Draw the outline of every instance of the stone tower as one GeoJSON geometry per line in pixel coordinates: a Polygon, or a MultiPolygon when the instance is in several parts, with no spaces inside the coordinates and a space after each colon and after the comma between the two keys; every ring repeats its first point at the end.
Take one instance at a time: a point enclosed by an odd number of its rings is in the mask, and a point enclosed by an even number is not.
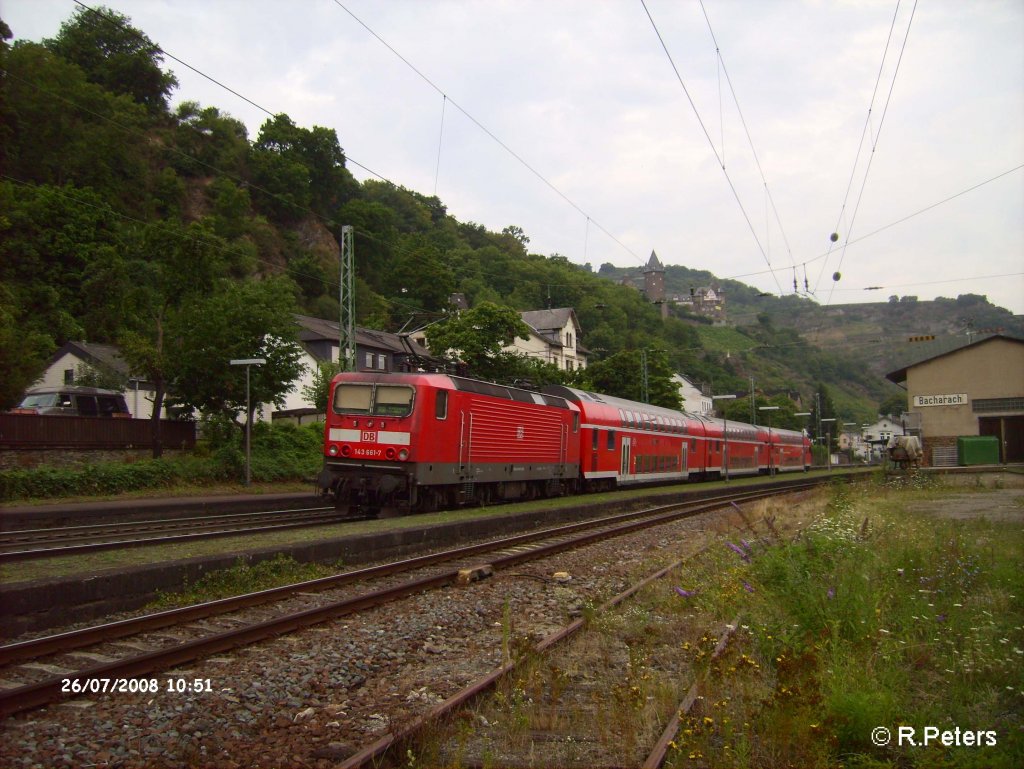
{"type": "Polygon", "coordinates": [[[644,269],[644,294],[650,302],[660,305],[662,315],[667,317],[667,307],[665,293],[665,270],[656,253],[653,249],[649,261],[644,269]]]}

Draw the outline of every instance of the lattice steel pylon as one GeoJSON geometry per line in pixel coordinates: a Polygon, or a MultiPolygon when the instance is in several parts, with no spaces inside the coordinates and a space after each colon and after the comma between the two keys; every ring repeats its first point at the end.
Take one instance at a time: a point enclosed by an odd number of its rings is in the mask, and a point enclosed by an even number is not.
{"type": "Polygon", "coordinates": [[[339,303],[340,307],[339,324],[339,364],[342,371],[355,371],[356,352],[354,297],[354,250],[353,227],[345,224],[341,229],[341,239],[339,287],[339,303]]]}

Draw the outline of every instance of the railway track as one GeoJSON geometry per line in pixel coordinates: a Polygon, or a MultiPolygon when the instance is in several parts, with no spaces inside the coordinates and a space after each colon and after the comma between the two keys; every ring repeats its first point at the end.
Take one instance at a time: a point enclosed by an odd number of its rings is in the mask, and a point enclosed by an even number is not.
{"type": "Polygon", "coordinates": [[[544,530],[345,573],[326,578],[0,647],[0,676],[4,687],[0,692],[0,715],[6,716],[64,699],[79,693],[98,693],[93,682],[130,681],[195,660],[370,608],[476,576],[470,565],[499,572],[524,562],[719,508],[778,494],[804,490],[828,481],[821,478],[783,489],[722,494],[711,499],[667,506],[544,530]],[[265,605],[285,601],[277,610],[265,605]]]}
{"type": "Polygon", "coordinates": [[[134,521],[46,528],[5,530],[0,536],[0,564],[45,558],[89,553],[113,549],[177,543],[219,537],[273,532],[287,529],[331,524],[353,519],[339,515],[333,507],[314,507],[302,509],[221,514],[162,520],[134,521]]]}
{"type": "MultiPolygon", "coordinates": [[[[531,731],[531,738],[551,748],[544,758],[553,765],[617,766],[636,765],[646,769],[661,769],[675,745],[683,721],[695,711],[704,712],[701,701],[713,663],[723,655],[740,625],[741,617],[737,616],[721,630],[709,657],[709,667],[702,673],[693,673],[688,689],[664,720],[664,727],[636,763],[623,762],[618,755],[606,763],[568,760],[559,749],[562,745],[588,741],[586,736],[565,727],[572,722],[563,711],[573,699],[571,683],[554,684],[561,662],[548,660],[556,650],[566,645],[586,628],[587,620],[578,619],[543,638],[524,653],[470,683],[455,694],[399,728],[382,735],[337,765],[337,769],[355,769],[388,764],[390,755],[395,762],[404,749],[406,757],[422,755],[420,740],[425,735],[430,750],[438,751],[444,766],[457,754],[456,765],[475,766],[492,762],[517,766],[533,764],[514,751],[503,757],[493,733],[477,738],[481,744],[466,749],[466,734],[457,734],[449,725],[479,722],[491,726],[474,705],[480,697],[498,688],[528,667],[551,670],[548,693],[555,700],[553,689],[558,688],[559,715],[550,719],[552,730],[531,731]]],[[[646,588],[705,552],[709,546],[704,546],[645,577],[597,607],[594,616],[600,616],[623,605],[646,588]]],[[[602,717],[593,710],[588,693],[576,697],[586,712],[582,720],[594,723],[602,717]]],[[[778,538],[778,533],[770,523],[764,533],[778,538]]],[[[744,515],[744,524],[752,531],[753,523],[744,515]]],[[[516,695],[502,694],[505,703],[516,695]]]]}

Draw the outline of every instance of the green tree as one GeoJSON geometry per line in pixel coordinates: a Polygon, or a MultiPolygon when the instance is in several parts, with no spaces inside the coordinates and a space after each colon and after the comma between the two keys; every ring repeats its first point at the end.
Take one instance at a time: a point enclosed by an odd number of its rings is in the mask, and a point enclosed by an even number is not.
{"type": "Polygon", "coordinates": [[[637,349],[617,353],[603,360],[591,364],[582,374],[588,388],[597,392],[624,398],[639,402],[645,402],[643,388],[644,370],[646,361],[647,394],[646,403],[678,410],[682,405],[678,390],[672,379],[673,372],[669,365],[666,351],[658,349],[647,349],[643,354],[637,349]]]}
{"type": "Polygon", "coordinates": [[[19,320],[19,313],[11,291],[0,282],[0,359],[4,363],[0,368],[0,411],[15,406],[24,392],[41,374],[46,362],[46,356],[54,350],[52,340],[45,335],[27,328],[19,320]]]}
{"type": "Polygon", "coordinates": [[[6,173],[24,182],[62,186],[90,187],[107,202],[118,201],[121,211],[143,212],[149,199],[147,158],[152,151],[144,132],[151,122],[145,108],[124,96],[118,96],[87,80],[80,69],[39,45],[19,41],[9,53],[3,82],[0,121],[8,135],[9,143],[5,142],[6,173]]]}
{"type": "Polygon", "coordinates": [[[899,392],[891,395],[880,403],[877,409],[877,413],[884,416],[891,416],[898,419],[907,409],[907,396],[905,392],[899,392]]]}
{"type": "Polygon", "coordinates": [[[303,397],[313,403],[319,413],[327,414],[330,387],[332,380],[341,370],[341,365],[331,361],[320,361],[317,365],[311,384],[303,386],[302,393],[303,397]]]}
{"type": "Polygon", "coordinates": [[[304,371],[301,346],[296,342],[297,328],[294,317],[296,287],[288,278],[270,278],[260,281],[230,282],[214,293],[197,299],[186,312],[176,314],[167,333],[173,345],[167,358],[168,382],[178,404],[210,416],[221,414],[236,420],[241,428],[244,423],[237,420],[238,414],[246,412],[246,392],[245,371],[240,367],[228,365],[231,359],[265,358],[266,364],[250,367],[249,420],[261,403],[283,404],[285,395],[294,389],[295,383],[304,371]]]}
{"type": "Polygon", "coordinates": [[[162,70],[163,51],[142,32],[131,26],[130,18],[110,9],[101,6],[95,9],[78,8],[72,18],[63,24],[56,38],[44,41],[47,48],[81,68],[90,81],[113,93],[127,95],[153,113],[166,112],[168,96],[178,84],[173,74],[162,70]]]}
{"type": "Polygon", "coordinates": [[[836,436],[842,427],[834,422],[822,424],[821,419],[838,419],[838,413],[830,391],[824,382],[818,382],[808,410],[812,413],[809,418],[812,434],[815,439],[819,439],[830,431],[829,424],[831,424],[831,435],[836,436]]]}
{"type": "Polygon", "coordinates": [[[489,302],[485,302],[426,329],[426,334],[429,348],[433,354],[442,357],[452,356],[462,361],[474,375],[482,378],[507,380],[511,371],[513,377],[519,372],[519,368],[509,365],[516,356],[510,353],[503,352],[503,348],[512,345],[516,339],[529,339],[529,328],[515,310],[489,302]]]}
{"type": "Polygon", "coordinates": [[[345,167],[345,156],[334,130],[317,126],[307,130],[297,126],[287,115],[281,114],[265,122],[261,128],[250,156],[250,162],[256,183],[273,195],[261,195],[256,202],[280,222],[294,222],[306,216],[305,209],[311,209],[321,216],[331,217],[356,191],[357,183],[345,167]]]}
{"type": "Polygon", "coordinates": [[[124,315],[125,322],[119,340],[124,358],[133,372],[144,376],[154,385],[154,398],[151,416],[153,457],[162,456],[161,414],[182,341],[174,336],[173,326],[192,311],[193,302],[212,291],[223,270],[221,255],[225,244],[200,224],[195,223],[187,227],[165,223],[148,226],[134,235],[130,251],[130,271],[134,279],[133,290],[125,296],[124,315]]]}

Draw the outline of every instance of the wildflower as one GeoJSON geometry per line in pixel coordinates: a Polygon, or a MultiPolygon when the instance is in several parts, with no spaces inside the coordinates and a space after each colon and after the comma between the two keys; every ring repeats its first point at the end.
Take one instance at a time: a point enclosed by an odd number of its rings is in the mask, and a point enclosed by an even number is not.
{"type": "Polygon", "coordinates": [[[827,598],[830,600],[834,599],[835,595],[835,588],[830,586],[827,592],[827,598]]]}
{"type": "Polygon", "coordinates": [[[755,589],[748,583],[744,581],[743,584],[744,589],[749,593],[754,593],[755,589]]]}
{"type": "Polygon", "coordinates": [[[727,546],[741,557],[745,561],[749,561],[749,556],[743,549],[731,542],[726,542],[727,546]]]}
{"type": "Polygon", "coordinates": [[[692,597],[697,594],[697,590],[691,591],[687,590],[678,586],[674,588],[674,589],[677,594],[684,598],[688,598],[692,597]]]}
{"type": "Polygon", "coordinates": [[[904,570],[903,568],[899,568],[895,571],[897,571],[897,575],[901,577],[904,576],[904,570]]]}

